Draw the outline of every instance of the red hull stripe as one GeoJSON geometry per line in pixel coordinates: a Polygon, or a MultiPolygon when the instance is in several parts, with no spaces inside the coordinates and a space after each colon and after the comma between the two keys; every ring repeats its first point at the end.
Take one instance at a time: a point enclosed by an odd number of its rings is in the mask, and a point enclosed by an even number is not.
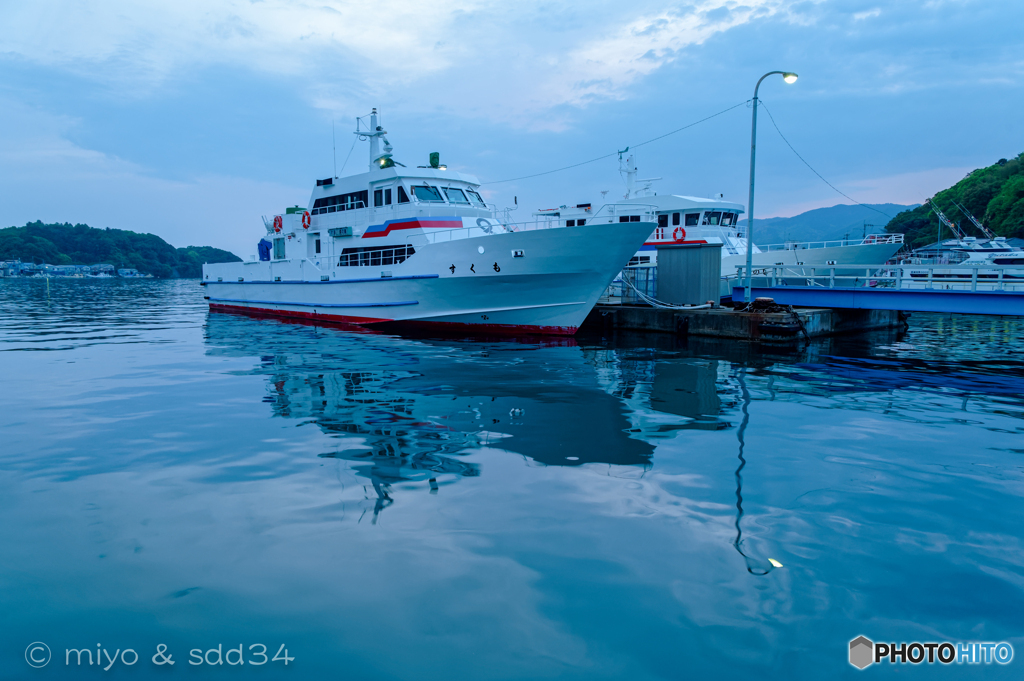
{"type": "Polygon", "coordinates": [[[409,229],[455,229],[464,227],[461,219],[442,218],[438,219],[424,218],[415,218],[410,220],[396,221],[388,221],[383,224],[369,227],[364,233],[362,238],[383,237],[394,231],[409,229]]]}
{"type": "Polygon", "coordinates": [[[323,321],[342,324],[365,325],[388,323],[397,326],[466,332],[482,335],[502,335],[515,336],[539,334],[546,335],[573,336],[579,327],[570,326],[515,325],[507,324],[476,324],[426,321],[416,320],[398,321],[391,319],[288,310],[281,310],[224,304],[210,302],[211,311],[222,311],[239,312],[261,317],[276,317],[323,321]]]}
{"type": "Polygon", "coordinates": [[[417,320],[391,321],[389,325],[401,326],[413,328],[434,329],[441,331],[451,331],[470,332],[482,335],[508,335],[513,336],[534,334],[572,336],[577,332],[578,327],[572,326],[515,325],[509,324],[486,324],[442,322],[417,320]]]}
{"type": "Polygon", "coordinates": [[[221,310],[251,313],[261,316],[281,317],[303,319],[322,320],[353,324],[364,324],[389,321],[391,319],[331,314],[323,314],[314,312],[287,310],[281,310],[215,303],[210,302],[211,311],[221,310]]]}

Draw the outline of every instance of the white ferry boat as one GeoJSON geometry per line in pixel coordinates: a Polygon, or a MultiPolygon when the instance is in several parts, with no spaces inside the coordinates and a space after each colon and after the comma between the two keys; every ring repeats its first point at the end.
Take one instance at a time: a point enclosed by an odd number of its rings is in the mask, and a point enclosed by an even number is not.
{"type": "MultiPolygon", "coordinates": [[[[628,263],[632,267],[654,267],[657,263],[657,246],[666,244],[722,243],[722,261],[723,295],[731,294],[731,284],[737,275],[737,267],[746,265],[746,234],[738,225],[739,217],[745,212],[744,205],[723,200],[679,195],[656,195],[652,190],[652,183],[657,179],[637,180],[637,170],[633,154],[625,157],[620,154],[620,172],[625,176],[626,190],[622,203],[654,205],[657,216],[656,228],[628,263]]],[[[755,269],[778,265],[841,265],[859,266],[885,263],[899,251],[903,244],[903,234],[868,234],[861,239],[814,242],[792,242],[752,247],[752,264],[755,269]]],[[[588,203],[536,211],[537,216],[555,216],[571,222],[587,215],[592,205],[588,203]]]]}
{"type": "Polygon", "coordinates": [[[429,165],[410,169],[393,159],[391,147],[373,109],[369,129],[355,131],[359,138],[369,140],[369,172],[318,181],[307,206],[295,206],[265,222],[266,238],[261,240],[259,257],[246,262],[204,265],[202,282],[211,308],[363,324],[388,323],[461,325],[480,332],[574,334],[603,291],[655,228],[653,207],[638,201],[606,205],[584,218],[570,221],[548,219],[526,225],[498,218],[495,209],[480,196],[476,177],[446,169],[432,153],[429,165]]]}

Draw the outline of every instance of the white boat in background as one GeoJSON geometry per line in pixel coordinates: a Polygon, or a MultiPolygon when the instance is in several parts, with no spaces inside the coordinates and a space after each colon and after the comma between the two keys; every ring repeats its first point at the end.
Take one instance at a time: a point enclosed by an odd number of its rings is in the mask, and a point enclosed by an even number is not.
{"type": "Polygon", "coordinates": [[[240,263],[204,264],[203,283],[211,308],[363,324],[394,322],[459,326],[479,332],[574,334],[603,291],[655,228],[653,207],[638,201],[609,204],[572,223],[548,219],[526,224],[503,219],[481,198],[475,177],[446,169],[435,152],[426,166],[408,168],[392,159],[392,149],[373,109],[369,129],[355,130],[360,139],[369,140],[369,171],[363,174],[319,180],[306,207],[295,206],[265,222],[266,238],[260,241],[260,258],[240,263]]]}
{"type": "Polygon", "coordinates": [[[973,237],[961,236],[949,251],[952,258],[947,257],[949,268],[934,267],[935,264],[948,264],[932,258],[909,258],[900,262],[900,287],[905,289],[996,290],[1017,291],[1024,290],[1024,250],[1010,245],[1005,237],[996,237],[983,241],[973,237]]]}
{"type": "MultiPolygon", "coordinates": [[[[630,260],[629,267],[655,267],[657,263],[658,245],[708,243],[722,243],[722,296],[731,295],[732,282],[737,278],[737,266],[745,266],[747,242],[745,232],[738,224],[739,217],[745,212],[744,205],[719,199],[674,195],[658,195],[652,189],[652,184],[657,178],[638,180],[634,156],[620,154],[620,173],[625,177],[626,193],[620,203],[655,206],[657,221],[654,231],[630,260]]],[[[777,265],[820,265],[859,266],[886,263],[902,248],[904,234],[868,234],[863,239],[811,242],[792,242],[752,247],[752,262],[754,270],[777,265]]],[[[592,204],[587,203],[537,211],[534,215],[556,217],[570,224],[587,216],[592,204]]]]}

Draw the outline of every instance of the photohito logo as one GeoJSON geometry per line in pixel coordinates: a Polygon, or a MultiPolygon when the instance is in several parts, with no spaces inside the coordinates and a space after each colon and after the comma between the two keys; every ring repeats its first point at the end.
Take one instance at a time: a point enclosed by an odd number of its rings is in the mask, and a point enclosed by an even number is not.
{"type": "Polygon", "coordinates": [[[35,668],[41,668],[47,665],[51,658],[51,654],[50,650],[46,644],[41,642],[34,642],[27,647],[25,653],[26,662],[31,666],[35,668]]]}
{"type": "Polygon", "coordinates": [[[851,665],[862,670],[872,664],[887,661],[892,664],[919,664],[923,662],[947,664],[953,663],[962,664],[1008,664],[1013,658],[1013,647],[1007,642],[926,642],[876,643],[863,636],[859,636],[849,642],[849,661],[851,665]]]}

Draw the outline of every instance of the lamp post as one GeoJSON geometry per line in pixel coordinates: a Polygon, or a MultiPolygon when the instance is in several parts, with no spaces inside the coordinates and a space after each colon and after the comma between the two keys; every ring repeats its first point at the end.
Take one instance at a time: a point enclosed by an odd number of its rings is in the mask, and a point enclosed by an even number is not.
{"type": "Polygon", "coordinates": [[[746,241],[746,266],[745,299],[747,303],[751,303],[752,273],[752,236],[754,200],[755,162],[758,90],[762,81],[770,75],[782,75],[785,82],[790,84],[796,81],[798,77],[796,73],[779,71],[773,71],[767,73],[759,79],[755,88],[753,101],[750,172],[749,198],[747,207],[748,211],[746,241]]]}

